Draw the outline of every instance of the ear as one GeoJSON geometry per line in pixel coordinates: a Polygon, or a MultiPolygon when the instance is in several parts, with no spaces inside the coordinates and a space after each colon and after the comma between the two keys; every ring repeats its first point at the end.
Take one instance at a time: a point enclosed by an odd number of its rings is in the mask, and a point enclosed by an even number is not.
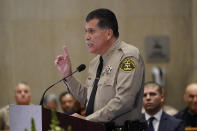
{"type": "Polygon", "coordinates": [[[161,102],[163,105],[165,101],[165,97],[163,93],[161,95],[161,102]]]}
{"type": "Polygon", "coordinates": [[[113,30],[112,29],[108,29],[107,32],[107,40],[110,40],[113,36],[113,30]]]}
{"type": "Polygon", "coordinates": [[[166,100],[164,88],[162,88],[162,96],[163,102],[161,103],[165,103],[166,100]]]}

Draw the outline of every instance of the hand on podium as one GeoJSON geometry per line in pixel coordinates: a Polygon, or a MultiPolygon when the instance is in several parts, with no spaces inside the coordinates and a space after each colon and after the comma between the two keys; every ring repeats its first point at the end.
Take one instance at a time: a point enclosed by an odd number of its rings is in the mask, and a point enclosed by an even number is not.
{"type": "Polygon", "coordinates": [[[83,116],[78,114],[79,113],[75,113],[71,115],[71,116],[75,117],[86,120],[86,117],[83,116]]]}
{"type": "MultiPolygon", "coordinates": [[[[62,74],[63,76],[64,74],[64,78],[65,77],[71,74],[72,73],[71,68],[71,62],[69,54],[66,46],[62,47],[64,48],[64,52],[65,56],[61,55],[57,56],[55,62],[56,65],[58,69],[62,74]]],[[[68,82],[70,80],[72,76],[69,77],[65,79],[67,80],[68,82]]]]}

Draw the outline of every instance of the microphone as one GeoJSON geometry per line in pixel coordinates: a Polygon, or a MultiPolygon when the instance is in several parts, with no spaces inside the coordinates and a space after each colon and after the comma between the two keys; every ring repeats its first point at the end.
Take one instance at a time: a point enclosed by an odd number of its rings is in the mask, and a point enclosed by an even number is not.
{"type": "Polygon", "coordinates": [[[82,64],[78,67],[77,68],[78,72],[80,72],[84,70],[85,70],[86,66],[85,64],[82,64]]]}
{"type": "Polygon", "coordinates": [[[84,69],[85,71],[86,65],[84,64],[82,64],[76,68],[76,70],[67,76],[58,81],[47,88],[44,92],[40,101],[40,105],[43,105],[44,99],[44,97],[47,91],[54,86],[60,82],[64,80],[67,80],[65,79],[73,75],[74,73],[83,71],[84,69]]]}

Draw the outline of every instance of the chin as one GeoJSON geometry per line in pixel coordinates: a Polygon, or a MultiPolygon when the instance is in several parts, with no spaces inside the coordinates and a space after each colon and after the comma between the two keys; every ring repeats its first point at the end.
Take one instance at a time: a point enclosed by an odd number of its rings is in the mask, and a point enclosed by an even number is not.
{"type": "Polygon", "coordinates": [[[151,111],[154,109],[151,107],[147,107],[146,110],[151,111]]]}
{"type": "Polygon", "coordinates": [[[192,110],[193,112],[197,113],[197,108],[195,107],[193,107],[192,110]]]}
{"type": "Polygon", "coordinates": [[[93,51],[89,50],[89,53],[93,53],[93,51]]]}
{"type": "Polygon", "coordinates": [[[96,51],[90,50],[89,49],[89,53],[95,54],[99,54],[95,52],[96,51]]]}
{"type": "Polygon", "coordinates": [[[89,47],[88,49],[89,53],[93,53],[96,54],[96,49],[92,47],[89,47]]]}

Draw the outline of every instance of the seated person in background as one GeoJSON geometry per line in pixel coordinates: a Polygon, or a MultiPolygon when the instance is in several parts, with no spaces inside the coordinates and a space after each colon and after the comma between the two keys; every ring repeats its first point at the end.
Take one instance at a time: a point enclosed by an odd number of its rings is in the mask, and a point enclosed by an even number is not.
{"type": "MultiPolygon", "coordinates": [[[[178,110],[177,110],[171,106],[167,105],[165,105],[165,92],[163,88],[162,87],[162,91],[164,96],[164,102],[162,106],[163,111],[172,116],[176,114],[177,112],[178,114],[178,110]]],[[[145,113],[145,109],[143,107],[142,109],[142,113],[145,113]]]]}
{"type": "MultiPolygon", "coordinates": [[[[21,82],[17,84],[15,91],[15,99],[16,105],[29,105],[30,103],[31,97],[30,88],[28,84],[23,82],[21,82]]],[[[0,130],[5,130],[9,129],[9,105],[6,106],[0,109],[0,130]]]]}
{"type": "Polygon", "coordinates": [[[175,115],[176,119],[177,118],[181,119],[186,122],[185,123],[186,127],[197,127],[197,83],[193,83],[189,85],[188,85],[185,91],[184,97],[184,101],[187,103],[187,107],[186,107],[175,115]]]}
{"type": "Polygon", "coordinates": [[[47,94],[44,98],[44,107],[48,109],[52,109],[56,111],[57,111],[58,106],[58,102],[57,98],[55,94],[47,94]]]}
{"type": "Polygon", "coordinates": [[[148,127],[147,131],[184,131],[184,128],[183,121],[180,120],[175,118],[174,117],[167,114],[162,110],[162,106],[164,102],[164,93],[161,86],[156,83],[152,82],[149,82],[145,84],[144,88],[143,105],[145,110],[145,114],[142,115],[142,118],[148,121],[148,127]]]}
{"type": "Polygon", "coordinates": [[[75,113],[81,114],[81,104],[75,100],[75,98],[68,92],[62,92],[64,93],[60,94],[59,100],[61,105],[61,107],[65,114],[69,115],[73,115],[71,114],[75,113]]]}
{"type": "MultiPolygon", "coordinates": [[[[168,114],[172,116],[173,116],[178,113],[178,110],[171,106],[167,105],[163,105],[162,107],[163,111],[164,111],[168,114]]],[[[145,113],[145,109],[143,107],[142,109],[142,113],[145,113]]]]}

